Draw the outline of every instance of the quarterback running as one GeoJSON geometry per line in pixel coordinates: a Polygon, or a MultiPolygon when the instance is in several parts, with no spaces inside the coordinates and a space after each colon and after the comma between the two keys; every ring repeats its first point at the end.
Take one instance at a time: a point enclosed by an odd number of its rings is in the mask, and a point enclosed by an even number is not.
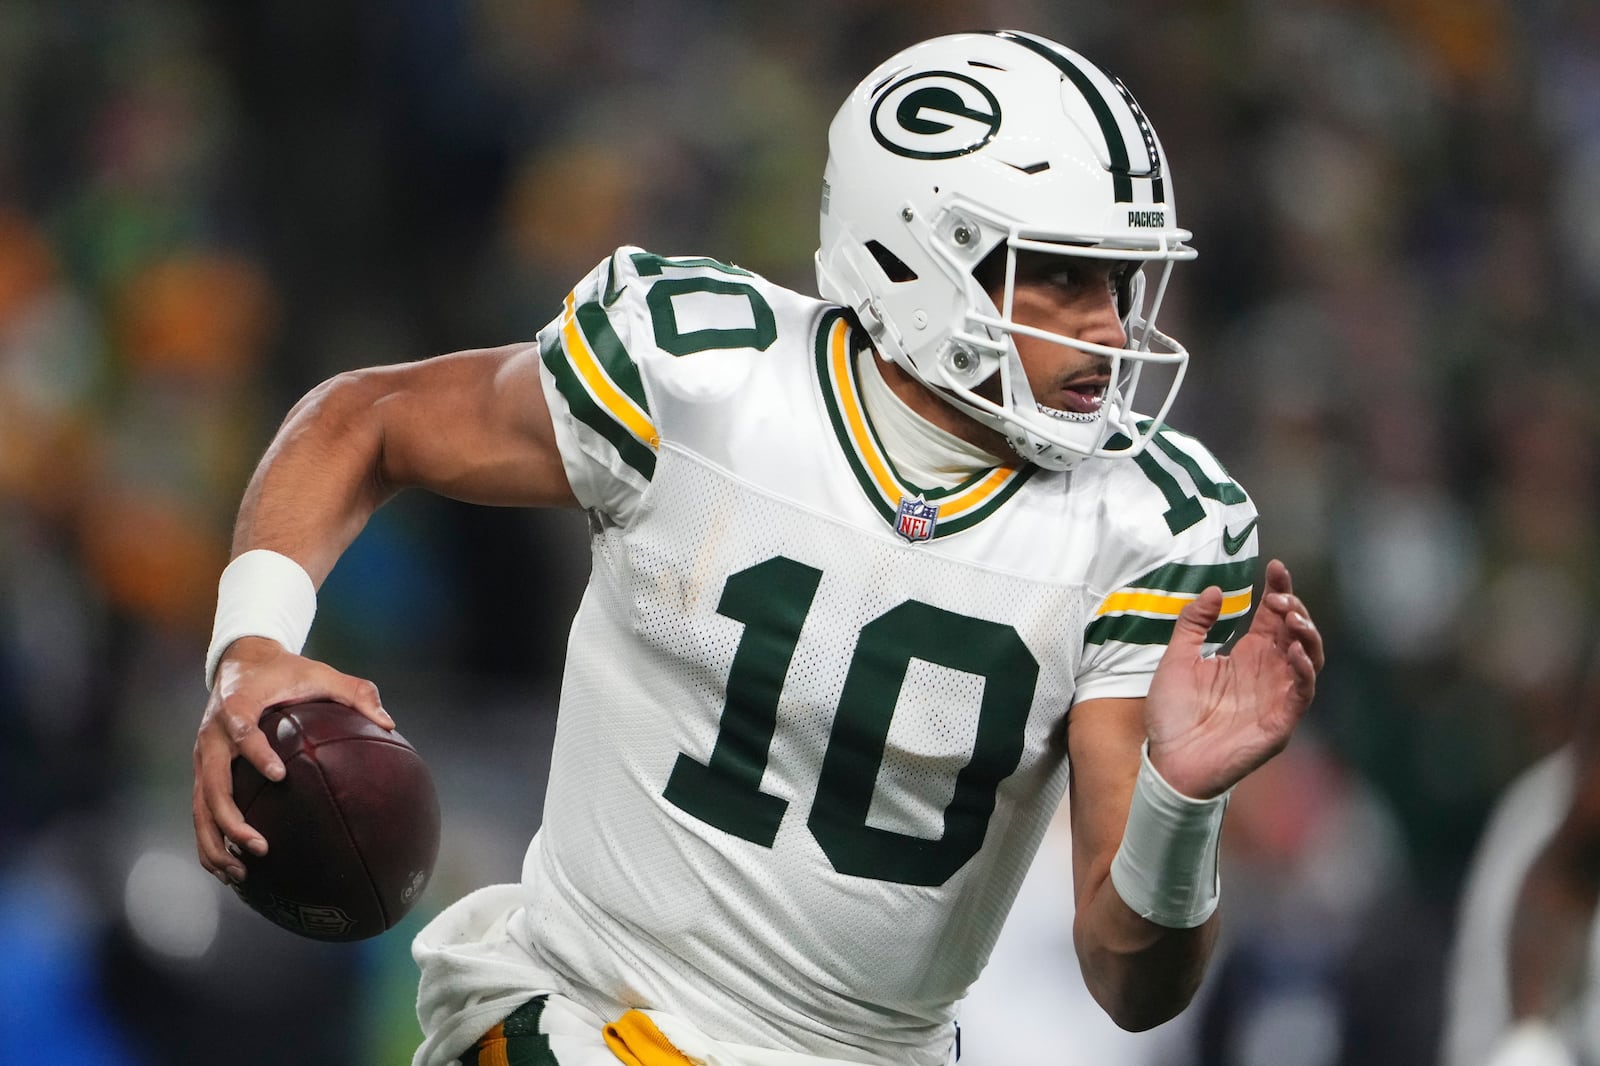
{"type": "MultiPolygon", "coordinates": [[[[236,754],[274,778],[283,772],[255,724],[266,707],[299,699],[340,699],[389,726],[372,683],[303,656],[318,587],[376,508],[408,485],[483,504],[581,507],[590,517],[593,570],[570,636],[543,824],[527,849],[520,884],[485,886],[442,912],[415,938],[422,1042],[415,1063],[868,1064],[942,1066],[957,1059],[957,1006],[983,967],[1052,814],[1070,796],[1078,955],[1089,989],[1118,1025],[1148,1029],[1183,1010],[1201,980],[1215,937],[1221,887],[1217,843],[1230,788],[1287,744],[1323,665],[1322,642],[1281,561],[1258,561],[1255,505],[1203,444],[1165,424],[1190,355],[1155,324],[1173,267],[1195,255],[1177,221],[1171,173],[1151,123],[1127,87],[1069,48],[1022,31],[936,37],[891,57],[862,81],[833,119],[822,186],[817,298],[781,287],[739,265],[624,246],[601,258],[534,341],[337,375],[292,410],[246,489],[205,668],[210,694],[196,742],[195,824],[201,864],[226,881],[245,876],[234,848],[262,854],[271,844],[240,818],[228,780],[236,754]]],[[[1040,1047],[1072,1040],[1041,1021],[1040,1047]]]]}

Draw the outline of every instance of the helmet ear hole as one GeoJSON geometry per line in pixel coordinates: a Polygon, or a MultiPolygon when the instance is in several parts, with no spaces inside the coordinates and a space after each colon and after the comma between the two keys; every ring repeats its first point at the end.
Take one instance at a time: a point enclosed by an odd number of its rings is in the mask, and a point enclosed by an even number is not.
{"type": "Polygon", "coordinates": [[[891,282],[900,283],[915,281],[919,276],[902,260],[875,239],[866,242],[865,246],[891,282]]]}

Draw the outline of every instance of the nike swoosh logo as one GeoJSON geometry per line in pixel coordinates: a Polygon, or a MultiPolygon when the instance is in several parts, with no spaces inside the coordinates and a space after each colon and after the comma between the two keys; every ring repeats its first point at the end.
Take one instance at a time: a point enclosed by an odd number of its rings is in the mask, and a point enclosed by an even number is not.
{"type": "Polygon", "coordinates": [[[1252,519],[1238,534],[1232,534],[1224,526],[1222,541],[1225,553],[1231,556],[1237,554],[1244,545],[1251,532],[1259,522],[1259,517],[1252,519]]]}
{"type": "Polygon", "coordinates": [[[606,289],[601,301],[602,306],[609,309],[626,289],[626,285],[620,289],[616,288],[615,262],[608,263],[608,275],[606,289]]]}

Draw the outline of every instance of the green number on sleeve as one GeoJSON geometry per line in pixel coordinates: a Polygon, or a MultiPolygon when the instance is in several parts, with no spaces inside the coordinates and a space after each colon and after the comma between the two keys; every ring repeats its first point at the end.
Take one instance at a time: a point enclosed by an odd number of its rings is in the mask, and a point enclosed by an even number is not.
{"type": "Polygon", "coordinates": [[[776,320],[770,306],[756,289],[746,282],[699,276],[660,279],[652,285],[646,296],[657,346],[676,357],[717,349],[751,348],[763,351],[777,339],[776,320]],[[748,302],[752,325],[730,328],[701,328],[686,333],[680,332],[673,297],[694,293],[742,297],[748,302]]]}
{"type": "MultiPolygon", "coordinates": [[[[1133,458],[1137,465],[1162,493],[1168,505],[1164,517],[1172,533],[1177,534],[1193,526],[1204,518],[1204,509],[1198,497],[1187,494],[1176,477],[1147,448],[1133,458]]],[[[1167,438],[1164,427],[1152,437],[1152,444],[1169,457],[1186,472],[1200,495],[1224,504],[1242,503],[1247,498],[1243,490],[1230,480],[1215,481],[1206,474],[1196,460],[1167,438]]]]}

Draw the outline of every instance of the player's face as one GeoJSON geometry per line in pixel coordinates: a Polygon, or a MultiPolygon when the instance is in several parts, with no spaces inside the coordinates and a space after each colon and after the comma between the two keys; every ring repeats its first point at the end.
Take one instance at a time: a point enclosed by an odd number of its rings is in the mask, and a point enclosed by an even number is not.
{"type": "MultiPolygon", "coordinates": [[[[1071,338],[1115,348],[1124,347],[1127,340],[1118,305],[1118,292],[1136,264],[1025,252],[1018,255],[1011,317],[1014,322],[1071,338]]],[[[1063,411],[1083,414],[1099,411],[1109,381],[1110,361],[1101,356],[1022,334],[1012,335],[1036,401],[1063,411]]]]}
{"type": "MultiPolygon", "coordinates": [[[[1012,321],[1086,342],[1117,348],[1125,347],[1126,338],[1118,308],[1117,291],[1138,264],[1024,252],[1019,254],[1012,304],[1012,321]]],[[[1109,379],[1110,359],[1054,342],[1012,334],[1035,400],[1063,411],[1090,413],[1100,409],[1109,379]]],[[[880,367],[897,394],[924,418],[997,457],[1013,454],[1003,434],[954,410],[895,364],[886,362],[880,367]]],[[[974,390],[992,402],[999,402],[1000,378],[996,373],[974,390]]],[[[1003,280],[989,291],[997,307],[1003,306],[1003,280]]]]}

